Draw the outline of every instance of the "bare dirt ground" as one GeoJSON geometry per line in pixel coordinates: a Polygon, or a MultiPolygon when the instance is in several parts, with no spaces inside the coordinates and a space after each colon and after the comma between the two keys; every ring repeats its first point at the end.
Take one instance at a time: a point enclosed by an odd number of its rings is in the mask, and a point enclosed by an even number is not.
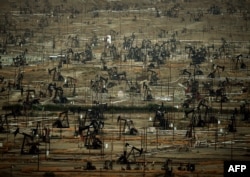
{"type": "MultiPolygon", "coordinates": [[[[1,3],[1,51],[6,45],[6,52],[2,52],[1,57],[2,66],[0,74],[5,79],[1,83],[0,106],[17,104],[22,105],[27,98],[39,98],[40,104],[35,106],[40,109],[29,109],[17,118],[8,118],[10,133],[0,134],[1,155],[0,176],[86,176],[171,176],[162,167],[169,158],[168,168],[172,169],[172,176],[183,177],[219,177],[223,176],[223,160],[249,160],[249,120],[242,121],[244,115],[239,112],[236,116],[236,132],[229,132],[228,128],[234,108],[240,109],[241,104],[245,102],[249,111],[249,89],[243,92],[244,88],[249,88],[249,57],[250,53],[249,10],[250,3],[246,1],[218,1],[179,0],[151,1],[147,0],[139,1],[113,1],[77,0],[33,1],[27,0],[18,2],[9,0],[1,3]],[[109,107],[115,106],[126,107],[135,107],[134,110],[104,113],[105,126],[97,137],[103,142],[103,148],[96,150],[85,148],[83,139],[73,135],[78,126],[77,119],[86,112],[77,113],[69,112],[69,128],[61,129],[51,127],[61,111],[42,109],[48,105],[54,105],[66,110],[71,106],[78,106],[82,107],[91,106],[94,102],[107,103],[109,107]],[[181,74],[184,69],[199,81],[199,89],[200,97],[208,100],[208,105],[215,110],[211,114],[219,120],[214,123],[209,123],[202,127],[195,127],[193,137],[186,137],[192,115],[185,117],[185,109],[182,102],[188,98],[187,89],[184,83],[191,78],[186,75],[181,74]],[[152,46],[163,44],[170,51],[170,55],[159,67],[149,54],[141,61],[136,61],[128,57],[129,50],[123,47],[125,37],[129,38],[134,34],[133,47],[141,47],[143,39],[150,40],[152,46]],[[20,155],[20,151],[24,137],[21,133],[14,137],[13,133],[18,126],[22,132],[30,134],[32,129],[36,128],[37,122],[41,122],[41,127],[48,126],[51,130],[51,139],[50,143],[41,142],[39,146],[41,150],[40,155],[20,155]],[[153,122],[155,111],[140,112],[135,108],[143,107],[153,104],[174,107],[176,111],[164,113],[169,125],[166,131],[154,126],[153,122]],[[53,81],[53,74],[49,75],[48,70],[58,67],[60,59],[52,59],[52,57],[68,53],[70,60],[60,68],[61,75],[65,78],[70,77],[76,79],[75,87],[64,88],[65,81],[53,81]],[[126,143],[143,150],[142,156],[136,157],[136,163],[131,165],[131,170],[126,169],[126,165],[114,163],[123,153],[126,143]],[[193,76],[194,66],[189,64],[193,62],[189,55],[188,45],[194,47],[196,52],[205,47],[207,53],[204,61],[199,64],[199,68],[203,71],[202,75],[193,76]],[[215,96],[209,96],[206,87],[201,83],[211,81],[214,89],[221,88],[221,82],[225,83],[227,77],[229,81],[226,86],[227,102],[220,103],[215,96]],[[55,104],[47,89],[50,83],[55,83],[63,88],[63,94],[69,100],[66,104],[55,104]],[[118,116],[128,120],[133,120],[134,126],[139,131],[137,135],[124,135],[117,121],[118,116]],[[100,76],[114,84],[107,92],[96,92],[91,86],[91,81],[99,80],[100,76]],[[116,67],[119,73],[126,72],[126,78],[130,83],[123,80],[112,80],[100,59],[104,59],[107,68],[116,67]],[[74,54],[86,51],[87,44],[91,45],[92,57],[89,61],[83,62],[74,59],[74,54]],[[27,48],[26,59],[28,65],[17,67],[13,66],[13,58],[23,53],[27,48]],[[110,48],[106,48],[104,38],[108,35],[112,35],[112,44],[116,47],[118,55],[115,59],[110,53],[110,48]],[[24,75],[21,84],[24,90],[8,87],[8,83],[16,83],[20,74],[24,75]],[[134,93],[129,90],[132,83],[140,84],[140,93],[134,93]],[[103,163],[107,160],[114,161],[113,170],[104,169],[103,163]],[[96,166],[96,170],[83,170],[89,160],[96,166]],[[157,84],[148,84],[149,90],[145,89],[143,82],[149,83],[154,80],[155,73],[157,77],[157,84]],[[195,171],[187,171],[187,164],[195,164],[195,171]],[[34,97],[27,97],[27,90],[35,90],[34,97]],[[216,77],[209,80],[207,76],[214,71],[216,77]],[[148,67],[149,63],[156,65],[149,71],[148,67]],[[145,100],[149,94],[153,96],[153,100],[145,100]],[[39,92],[47,93],[45,97],[40,97],[39,92]],[[64,51],[72,48],[73,54],[64,51]],[[236,59],[241,53],[243,58],[236,59]],[[243,62],[247,67],[240,67],[243,62]],[[224,69],[215,67],[223,65],[224,69]],[[234,7],[237,11],[230,11],[234,7]],[[214,10],[212,14],[209,8],[214,10]],[[26,41],[21,44],[22,39],[26,41]]],[[[190,106],[196,108],[199,102],[198,98],[190,106]]],[[[3,116],[10,111],[1,110],[3,116]]],[[[1,124],[5,120],[2,116],[1,124]]],[[[202,115],[206,113],[203,108],[202,115]]]]}

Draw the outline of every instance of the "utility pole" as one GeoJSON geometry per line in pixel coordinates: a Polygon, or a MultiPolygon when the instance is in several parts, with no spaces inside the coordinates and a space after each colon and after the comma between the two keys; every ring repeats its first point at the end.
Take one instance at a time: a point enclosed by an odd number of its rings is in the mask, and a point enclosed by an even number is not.
{"type": "Polygon", "coordinates": [[[39,171],[40,161],[39,150],[40,152],[39,146],[39,142],[38,144],[38,149],[37,158],[38,156],[37,165],[37,171],[39,171]]]}

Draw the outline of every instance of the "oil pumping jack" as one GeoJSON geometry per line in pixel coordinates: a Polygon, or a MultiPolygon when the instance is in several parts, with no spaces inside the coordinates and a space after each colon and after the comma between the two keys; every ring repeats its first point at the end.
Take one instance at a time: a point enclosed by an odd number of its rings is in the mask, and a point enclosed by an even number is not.
{"type": "Polygon", "coordinates": [[[194,73],[193,71],[195,77],[196,74],[197,75],[203,75],[203,71],[201,70],[199,65],[195,63],[189,63],[191,64],[189,65],[194,67],[194,73]]]}
{"type": "Polygon", "coordinates": [[[64,82],[65,82],[63,85],[63,87],[68,88],[74,88],[76,83],[77,83],[77,79],[76,79],[72,77],[68,76],[66,77],[64,82]]]}
{"type": "Polygon", "coordinates": [[[17,128],[14,133],[14,137],[16,137],[17,134],[22,134],[23,136],[23,140],[22,144],[21,151],[20,150],[21,155],[35,155],[39,153],[40,152],[39,148],[40,142],[39,144],[39,139],[36,139],[36,136],[31,135],[23,132],[21,133],[19,132],[19,128],[17,128]]]}
{"type": "Polygon", "coordinates": [[[130,119],[124,119],[120,117],[122,116],[118,116],[117,120],[117,124],[119,124],[120,134],[122,133],[125,134],[132,135],[136,135],[138,134],[138,130],[134,127],[134,124],[132,120],[130,119]],[[123,128],[122,130],[122,125],[121,121],[125,122],[123,124],[123,128]]]}
{"type": "MultiPolygon", "coordinates": [[[[205,121],[203,120],[201,115],[199,111],[198,111],[200,108],[200,106],[196,108],[190,108],[189,110],[185,110],[185,117],[188,118],[188,115],[191,114],[192,114],[190,121],[189,128],[190,126],[189,133],[190,133],[194,130],[190,128],[195,127],[204,127],[205,125],[205,121]]],[[[188,135],[188,137],[193,137],[190,135],[188,135]]]]}
{"type": "Polygon", "coordinates": [[[192,109],[185,110],[185,117],[188,118],[188,115],[191,114],[192,114],[192,117],[190,118],[190,122],[188,126],[188,129],[186,133],[186,137],[189,138],[195,139],[195,127],[204,127],[205,125],[205,124],[204,120],[202,120],[200,115],[197,115],[197,109],[195,108],[190,108],[192,109]]]}
{"type": "Polygon", "coordinates": [[[67,97],[66,97],[62,94],[64,94],[63,88],[61,87],[54,87],[55,92],[53,97],[52,100],[54,103],[67,103],[68,101],[67,97]]]}
{"type": "Polygon", "coordinates": [[[212,65],[213,71],[210,72],[207,77],[210,78],[215,78],[216,76],[216,71],[218,73],[218,77],[220,77],[220,69],[222,73],[225,69],[225,66],[222,66],[215,64],[212,65]]]}
{"type": "Polygon", "coordinates": [[[190,78],[192,74],[191,75],[191,71],[190,73],[187,69],[183,69],[180,74],[183,75],[188,75],[189,79],[190,78]]]}
{"type": "Polygon", "coordinates": [[[185,110],[185,117],[188,118],[188,115],[191,114],[192,114],[192,117],[190,118],[190,122],[188,126],[188,129],[186,133],[186,137],[189,138],[195,139],[195,127],[203,127],[209,122],[213,123],[217,121],[216,120],[215,117],[211,116],[209,121],[207,120],[207,116],[209,108],[205,103],[205,99],[201,99],[196,108],[190,108],[192,109],[185,110]],[[202,106],[206,108],[204,117],[202,118],[201,112],[201,108],[202,106]]]}
{"type": "Polygon", "coordinates": [[[108,82],[108,78],[104,78],[103,76],[99,76],[97,75],[95,80],[91,80],[90,82],[90,86],[92,90],[98,93],[108,93],[108,89],[106,88],[111,88],[115,86],[116,85],[117,85],[116,83],[112,82],[108,82]]]}
{"type": "Polygon", "coordinates": [[[23,141],[22,145],[21,152],[22,155],[27,154],[38,154],[40,151],[38,146],[40,145],[39,142],[34,141],[34,137],[28,134],[24,133],[21,134],[25,137],[23,137],[23,141]],[[25,144],[26,142],[28,147],[29,145],[29,149],[27,152],[25,149],[25,144]]]}
{"type": "Polygon", "coordinates": [[[47,89],[47,90],[49,93],[49,97],[52,97],[54,88],[56,88],[56,83],[49,83],[47,89]]]}
{"type": "Polygon", "coordinates": [[[119,72],[118,73],[117,67],[113,67],[111,68],[110,68],[107,70],[110,80],[116,80],[121,81],[122,80],[126,80],[126,72],[125,71],[119,72]]]}
{"type": "Polygon", "coordinates": [[[88,117],[86,115],[84,119],[81,115],[78,119],[79,126],[78,127],[78,133],[82,133],[82,131],[86,129],[86,127],[94,128],[93,129],[96,134],[99,134],[101,129],[103,129],[104,125],[104,121],[100,120],[97,118],[91,118],[91,120],[87,120],[88,117]],[[89,122],[89,125],[86,126],[87,122],[89,122]]]}
{"type": "Polygon", "coordinates": [[[85,116],[83,119],[81,114],[81,117],[80,115],[79,121],[79,125],[83,127],[86,125],[87,121],[90,122],[94,120],[100,121],[104,119],[104,111],[108,110],[107,109],[107,103],[103,103],[101,104],[97,104],[91,107],[93,108],[91,109],[86,110],[85,116]]]}
{"type": "Polygon", "coordinates": [[[56,120],[52,125],[54,128],[67,128],[71,127],[69,125],[68,113],[69,111],[67,110],[62,112],[61,112],[56,120]]]}
{"type": "Polygon", "coordinates": [[[83,120],[84,124],[83,124],[84,126],[88,118],[88,120],[100,119],[99,118],[99,112],[97,110],[93,109],[89,109],[87,110],[86,111],[84,121],[83,120]]]}
{"type": "Polygon", "coordinates": [[[238,68],[242,69],[246,69],[247,67],[243,60],[243,55],[242,54],[238,55],[237,55],[234,60],[234,57],[232,60],[235,64],[235,69],[240,69],[238,68]],[[240,62],[240,67],[239,65],[240,62]]]}
{"type": "Polygon", "coordinates": [[[159,80],[158,73],[157,75],[156,71],[149,69],[148,68],[148,72],[150,72],[151,73],[149,77],[149,82],[150,80],[149,84],[152,85],[157,85],[158,84],[157,81],[159,80]]]}
{"type": "MultiPolygon", "coordinates": [[[[208,121],[208,115],[210,111],[211,113],[211,107],[210,107],[206,104],[207,100],[203,99],[201,99],[198,104],[196,108],[195,112],[193,116],[195,116],[195,124],[193,124],[197,127],[203,127],[208,123],[216,123],[217,121],[217,120],[214,116],[210,116],[208,121]],[[204,112],[204,115],[201,114],[204,112]]],[[[186,117],[188,116],[187,114],[186,117]]],[[[188,114],[188,111],[187,112],[188,114]]]]}
{"type": "Polygon", "coordinates": [[[64,111],[60,113],[59,114],[58,118],[53,122],[52,127],[55,128],[60,128],[60,138],[62,138],[62,129],[65,128],[70,128],[68,114],[69,111],[67,110],[65,111],[64,111]]]}
{"type": "Polygon", "coordinates": [[[199,100],[200,99],[199,86],[199,81],[195,79],[192,78],[184,82],[182,83],[184,84],[179,83],[178,85],[184,88],[185,92],[185,94],[187,97],[188,98],[184,100],[183,107],[188,108],[190,104],[194,102],[195,100],[199,100]]]}
{"type": "Polygon", "coordinates": [[[141,85],[137,83],[139,82],[135,81],[137,82],[132,82],[132,79],[131,81],[127,80],[126,81],[126,82],[129,88],[129,92],[134,93],[141,93],[141,85]]]}
{"type": "Polygon", "coordinates": [[[207,100],[203,99],[201,99],[198,104],[197,106],[198,118],[198,122],[197,126],[203,127],[204,126],[206,125],[204,124],[211,123],[217,123],[218,121],[214,115],[212,115],[208,114],[212,112],[212,107],[210,107],[206,104],[207,100]],[[202,118],[202,112],[204,112],[204,116],[202,118]],[[205,109],[202,109],[203,108],[205,109]]]}
{"type": "Polygon", "coordinates": [[[92,49],[90,45],[91,44],[86,43],[85,51],[84,52],[84,56],[82,60],[82,63],[86,63],[86,61],[91,61],[94,57],[94,53],[93,55],[92,49]]]}
{"type": "Polygon", "coordinates": [[[26,56],[25,56],[28,51],[26,48],[22,53],[22,54],[17,56],[14,58],[13,59],[13,64],[16,68],[17,67],[28,65],[28,63],[26,61],[26,56]]]}
{"type": "Polygon", "coordinates": [[[24,100],[28,103],[35,104],[39,104],[40,102],[39,103],[39,98],[36,98],[36,91],[33,89],[28,89],[24,92],[28,93],[26,95],[26,100],[24,100]]]}
{"type": "Polygon", "coordinates": [[[91,61],[94,57],[92,50],[91,44],[86,43],[85,45],[85,49],[84,51],[72,53],[72,56],[73,60],[80,62],[85,64],[87,61],[91,61]]]}
{"type": "Polygon", "coordinates": [[[14,119],[16,119],[16,114],[12,112],[10,113],[4,114],[0,116],[0,133],[8,133],[10,132],[9,127],[9,122],[8,118],[9,116],[13,116],[14,119]]]}
{"type": "Polygon", "coordinates": [[[226,93],[225,87],[221,87],[217,89],[216,89],[215,93],[216,99],[214,99],[218,102],[222,102],[221,103],[229,101],[228,96],[227,98],[225,91],[226,93]],[[220,97],[220,99],[217,98],[220,97]]]}
{"type": "Polygon", "coordinates": [[[79,127],[79,133],[84,142],[84,146],[88,149],[101,149],[103,146],[103,144],[101,140],[96,136],[101,128],[103,128],[104,124],[99,124],[95,121],[93,121],[88,125],[83,127],[79,127]]]}
{"type": "Polygon", "coordinates": [[[52,80],[54,81],[55,80],[57,68],[55,67],[51,69],[48,69],[48,74],[51,75],[53,71],[53,75],[52,80]]]}
{"type": "Polygon", "coordinates": [[[65,82],[63,85],[64,88],[73,88],[72,95],[75,96],[76,96],[76,87],[77,79],[73,78],[74,77],[67,76],[64,82],[65,82]]]}
{"type": "Polygon", "coordinates": [[[187,92],[191,92],[192,98],[199,96],[199,91],[198,93],[199,87],[199,83],[196,79],[196,76],[199,75],[203,75],[203,73],[198,64],[192,63],[190,63],[190,66],[193,66],[193,72],[187,71],[187,69],[184,69],[182,72],[182,74],[187,74],[189,75],[189,79],[185,82],[187,87],[187,92]]]}
{"type": "Polygon", "coordinates": [[[63,51],[61,51],[61,54],[57,56],[57,59],[59,59],[58,68],[62,68],[64,64],[69,64],[70,62],[70,58],[71,60],[70,56],[70,52],[72,56],[73,54],[74,53],[72,49],[66,49],[63,51]]]}
{"type": "Polygon", "coordinates": [[[153,126],[158,127],[162,128],[160,129],[166,130],[169,126],[169,122],[167,118],[165,118],[165,114],[166,110],[165,111],[164,107],[162,102],[161,108],[160,106],[155,112],[154,120],[153,125],[153,126]]]}
{"type": "Polygon", "coordinates": [[[50,143],[50,137],[49,139],[50,133],[50,129],[48,127],[44,126],[43,130],[41,127],[41,121],[37,121],[36,127],[31,130],[32,134],[33,137],[37,137],[40,143],[41,142],[50,143]]]}
{"type": "Polygon", "coordinates": [[[131,145],[128,143],[126,143],[125,146],[124,150],[122,155],[118,158],[117,163],[121,164],[125,164],[136,163],[136,157],[140,157],[141,156],[143,152],[143,148],[140,149],[131,145]],[[127,151],[127,147],[130,147],[131,148],[129,152],[127,151]],[[130,158],[131,154],[134,157],[132,157],[133,159],[130,158]]]}
{"type": "Polygon", "coordinates": [[[30,110],[31,110],[33,105],[35,104],[37,104],[35,105],[40,104],[39,99],[40,98],[35,98],[35,90],[31,89],[27,89],[29,90],[26,90],[26,98],[24,102],[23,100],[23,109],[25,113],[25,114],[30,110]]]}
{"type": "Polygon", "coordinates": [[[65,81],[64,77],[62,76],[60,71],[57,71],[57,68],[55,67],[51,69],[48,69],[48,73],[50,76],[53,72],[52,81],[65,81]]]}

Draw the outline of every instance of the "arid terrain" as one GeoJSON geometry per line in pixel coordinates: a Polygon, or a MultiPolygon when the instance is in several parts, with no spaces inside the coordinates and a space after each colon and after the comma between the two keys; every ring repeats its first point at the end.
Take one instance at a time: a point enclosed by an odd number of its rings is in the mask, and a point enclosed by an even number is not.
{"type": "Polygon", "coordinates": [[[245,0],[218,0],[214,1],[204,0],[97,0],[28,0],[20,1],[9,0],[0,3],[1,14],[0,19],[0,104],[1,108],[0,135],[0,176],[22,177],[37,176],[49,177],[56,176],[100,176],[195,177],[223,177],[224,161],[248,161],[250,153],[249,127],[250,115],[249,103],[250,91],[249,67],[250,63],[250,2],[245,0]]]}

